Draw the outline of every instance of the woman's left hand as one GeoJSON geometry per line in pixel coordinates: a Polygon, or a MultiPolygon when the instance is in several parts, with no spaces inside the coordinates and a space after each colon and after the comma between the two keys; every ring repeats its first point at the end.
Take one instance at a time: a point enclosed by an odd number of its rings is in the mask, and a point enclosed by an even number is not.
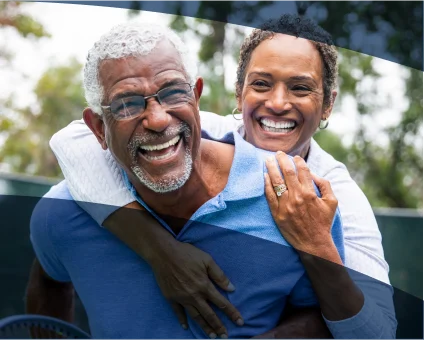
{"type": "Polygon", "coordinates": [[[284,176],[283,180],[273,156],[265,161],[269,172],[265,176],[265,192],[272,215],[284,238],[296,249],[306,253],[323,257],[326,248],[334,248],[331,232],[332,224],[338,204],[337,200],[328,181],[313,174],[311,172],[304,160],[297,155],[293,158],[297,171],[297,175],[292,162],[286,154],[280,151],[275,155],[284,176]],[[278,197],[274,188],[280,185],[285,185],[287,189],[278,197]],[[322,196],[318,198],[313,185],[314,180],[322,196]]]}

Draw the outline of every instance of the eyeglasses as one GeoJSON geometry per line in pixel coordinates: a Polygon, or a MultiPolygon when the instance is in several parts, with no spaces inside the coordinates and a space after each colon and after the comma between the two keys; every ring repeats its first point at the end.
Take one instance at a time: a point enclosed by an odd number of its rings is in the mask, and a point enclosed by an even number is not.
{"type": "Polygon", "coordinates": [[[130,96],[113,100],[109,106],[101,106],[102,109],[110,111],[115,120],[123,120],[130,119],[142,114],[145,110],[147,105],[147,99],[156,97],[159,103],[165,108],[172,109],[186,104],[195,97],[192,90],[195,86],[188,83],[179,83],[181,84],[172,85],[159,90],[156,94],[147,96],[135,95],[137,96],[130,96]]]}

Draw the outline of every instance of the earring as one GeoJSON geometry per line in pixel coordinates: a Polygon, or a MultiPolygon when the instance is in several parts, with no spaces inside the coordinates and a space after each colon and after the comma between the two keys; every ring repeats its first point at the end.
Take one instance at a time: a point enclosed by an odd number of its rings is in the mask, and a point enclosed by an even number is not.
{"type": "Polygon", "coordinates": [[[326,119],[321,119],[319,125],[319,129],[322,130],[326,129],[328,127],[329,123],[329,122],[328,118],[324,118],[326,119]]]}
{"type": "Polygon", "coordinates": [[[236,120],[243,120],[243,118],[239,119],[235,117],[235,114],[236,112],[241,113],[237,108],[234,108],[232,112],[233,118],[236,120]]]}

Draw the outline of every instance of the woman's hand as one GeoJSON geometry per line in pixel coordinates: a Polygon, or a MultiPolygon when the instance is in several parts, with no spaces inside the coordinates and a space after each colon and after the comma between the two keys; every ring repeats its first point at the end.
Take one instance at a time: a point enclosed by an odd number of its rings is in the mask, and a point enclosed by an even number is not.
{"type": "Polygon", "coordinates": [[[223,272],[214,261],[210,255],[187,243],[179,242],[149,213],[137,203],[133,202],[115,212],[106,219],[103,225],[149,263],[152,268],[161,291],[170,303],[178,318],[183,328],[188,328],[187,318],[184,309],[202,328],[212,339],[218,336],[222,338],[227,337],[227,331],[209,303],[213,304],[219,308],[234,322],[239,326],[243,325],[243,319],[235,307],[216,289],[213,282],[225,291],[232,292],[235,288],[223,272]]]}
{"type": "Polygon", "coordinates": [[[218,317],[210,306],[209,302],[213,304],[223,311],[233,322],[240,326],[243,325],[243,319],[238,311],[215,287],[212,281],[224,290],[231,292],[235,289],[233,285],[214,261],[210,255],[189,244],[176,241],[161,249],[160,256],[156,256],[154,260],[150,262],[154,272],[155,276],[163,294],[167,298],[176,314],[183,328],[187,328],[187,318],[184,309],[188,312],[192,319],[198,323],[209,337],[214,338],[218,336],[222,338],[227,338],[228,334],[226,329],[218,317]]]}
{"type": "MultiPolygon", "coordinates": [[[[297,155],[293,159],[297,170],[297,174],[292,162],[286,154],[279,151],[276,156],[279,166],[283,173],[283,180],[273,156],[267,159],[268,174],[265,174],[265,192],[271,211],[272,215],[284,238],[297,250],[326,259],[326,249],[331,249],[328,260],[334,261],[334,250],[335,246],[331,234],[331,227],[338,204],[329,182],[312,174],[304,160],[297,155]],[[278,197],[273,188],[279,185],[285,185],[288,189],[278,197]],[[315,182],[322,196],[321,198],[316,195],[312,181],[315,182]]],[[[336,259],[336,263],[341,261],[336,259]]]]}

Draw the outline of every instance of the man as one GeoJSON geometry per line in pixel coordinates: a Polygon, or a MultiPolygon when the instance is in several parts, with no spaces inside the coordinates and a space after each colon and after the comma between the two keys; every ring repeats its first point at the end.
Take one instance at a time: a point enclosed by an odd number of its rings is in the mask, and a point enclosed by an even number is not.
{"type": "MultiPolygon", "coordinates": [[[[281,235],[275,225],[264,194],[264,161],[270,154],[256,149],[235,133],[233,145],[202,139],[198,106],[203,87],[202,79],[195,80],[182,45],[172,33],[161,28],[127,24],[116,27],[102,38],[90,51],[84,73],[86,98],[90,107],[84,111],[84,119],[104,149],[108,148],[122,169],[131,191],[141,204],[171,233],[180,241],[190,243],[210,254],[236,285],[237,291],[222,294],[241,312],[245,324],[237,326],[223,316],[223,311],[216,311],[225,324],[230,337],[250,337],[267,332],[277,325],[287,300],[299,307],[316,305],[315,297],[298,255],[281,235]]],[[[31,237],[37,257],[29,285],[27,306],[29,311],[43,312],[69,320],[72,315],[72,283],[86,308],[93,337],[201,338],[207,336],[198,325],[189,318],[190,332],[181,328],[157,285],[152,271],[148,265],[105,230],[100,228],[72,199],[63,182],[50,191],[48,198],[41,201],[33,215],[31,226],[31,237]]],[[[343,250],[340,220],[336,218],[331,231],[337,248],[343,250]]]]}

